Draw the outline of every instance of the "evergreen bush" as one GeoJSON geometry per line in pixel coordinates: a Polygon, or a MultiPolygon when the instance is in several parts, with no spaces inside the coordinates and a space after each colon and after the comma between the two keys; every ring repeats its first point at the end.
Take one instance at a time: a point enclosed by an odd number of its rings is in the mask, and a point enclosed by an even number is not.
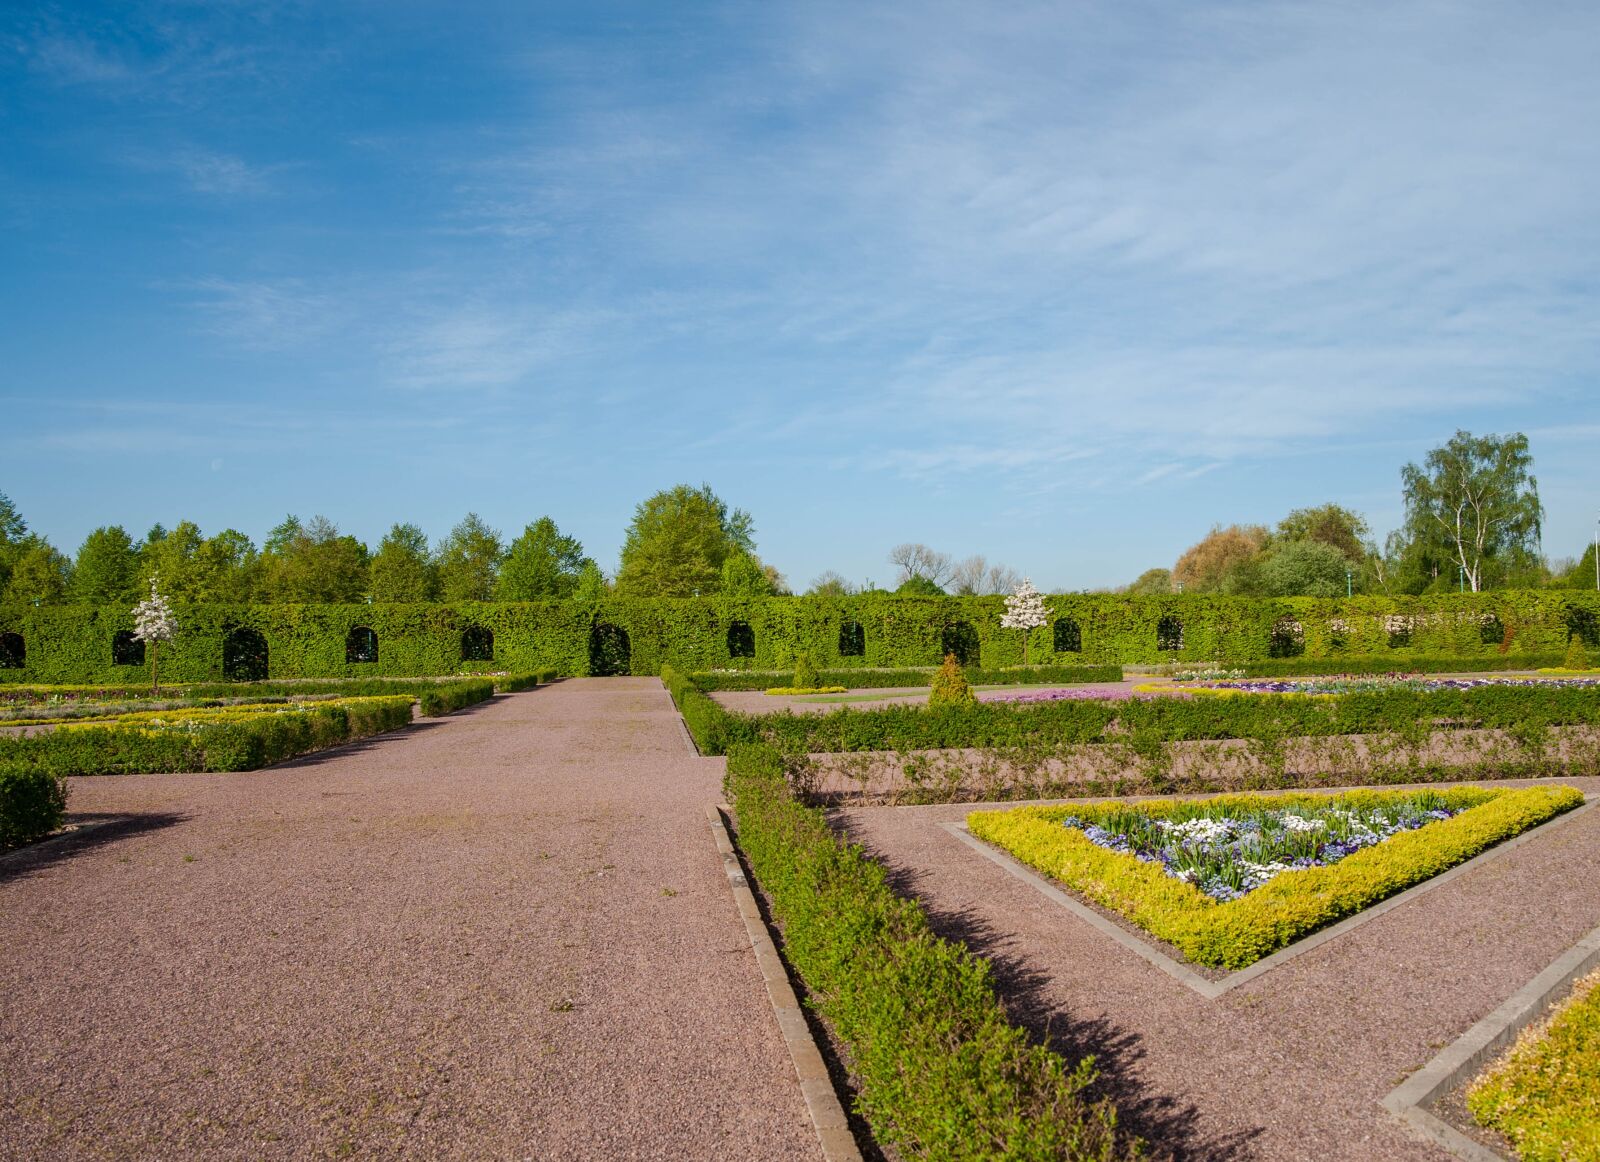
{"type": "Polygon", "coordinates": [[[928,702],[930,707],[951,706],[965,706],[976,702],[975,696],[955,655],[948,654],[939,670],[934,675],[928,702]]]}

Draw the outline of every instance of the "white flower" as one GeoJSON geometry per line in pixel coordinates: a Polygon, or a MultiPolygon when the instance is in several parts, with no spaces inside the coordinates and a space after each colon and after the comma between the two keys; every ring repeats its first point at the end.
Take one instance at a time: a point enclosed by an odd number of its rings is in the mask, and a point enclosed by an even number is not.
{"type": "Polygon", "coordinates": [[[158,592],[157,578],[152,577],[150,598],[137,604],[133,610],[135,625],[134,638],[144,642],[165,642],[173,639],[177,631],[177,622],[168,603],[158,592]]]}
{"type": "Polygon", "coordinates": [[[1180,823],[1173,823],[1167,820],[1158,820],[1157,823],[1160,828],[1182,841],[1196,840],[1209,843],[1225,839],[1233,832],[1232,821],[1207,818],[1202,817],[1193,819],[1180,823]]]}
{"type": "Polygon", "coordinates": [[[1321,820],[1311,820],[1299,815],[1291,813],[1284,813],[1282,821],[1287,830],[1298,832],[1308,832],[1323,829],[1326,824],[1321,820]]]}
{"type": "Polygon", "coordinates": [[[1031,585],[1031,581],[1025,578],[1012,594],[1005,598],[1006,611],[1001,620],[1001,628],[1014,628],[1029,631],[1047,624],[1048,616],[1042,594],[1031,585]]]}

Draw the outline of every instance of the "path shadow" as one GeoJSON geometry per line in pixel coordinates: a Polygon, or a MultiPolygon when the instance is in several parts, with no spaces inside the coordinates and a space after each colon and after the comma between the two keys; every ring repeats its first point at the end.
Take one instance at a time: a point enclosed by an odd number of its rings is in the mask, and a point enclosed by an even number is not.
{"type": "MultiPolygon", "coordinates": [[[[1146,1054],[1142,1036],[1103,1016],[1082,1016],[1066,1010],[1049,994],[1053,977],[1005,947],[1011,935],[998,929],[974,908],[948,909],[938,908],[919,890],[929,878],[926,872],[903,867],[834,817],[833,824],[863,846],[867,854],[885,868],[889,884],[898,895],[919,900],[936,935],[963,944],[992,965],[994,984],[1010,1019],[1034,1039],[1073,1063],[1092,1055],[1098,1077],[1089,1093],[1110,1100],[1117,1110],[1119,1126],[1146,1141],[1155,1157],[1176,1162],[1241,1162],[1260,1158],[1254,1143],[1265,1127],[1222,1133],[1204,1130],[1197,1105],[1158,1091],[1136,1077],[1136,1067],[1146,1054]]],[[[1077,1007],[1093,1008],[1094,997],[1087,997],[1077,1007]]]]}
{"type": "Polygon", "coordinates": [[[416,736],[442,727],[450,716],[434,718],[418,719],[404,726],[301,755],[245,773],[289,770],[315,767],[353,755],[381,749],[389,744],[403,742],[416,736]]]}
{"type": "Polygon", "coordinates": [[[81,854],[136,835],[161,830],[185,821],[190,817],[186,814],[157,812],[136,814],[118,813],[72,813],[67,822],[83,828],[0,853],[0,884],[32,874],[81,854]]]}

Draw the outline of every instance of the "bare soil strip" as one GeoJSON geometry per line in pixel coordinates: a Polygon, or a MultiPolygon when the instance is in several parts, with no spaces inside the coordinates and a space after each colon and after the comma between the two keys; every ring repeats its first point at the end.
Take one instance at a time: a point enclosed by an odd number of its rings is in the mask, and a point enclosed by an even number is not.
{"type": "Polygon", "coordinates": [[[706,839],[704,804],[718,798],[722,763],[686,754],[675,712],[656,679],[571,680],[261,772],[75,779],[73,812],[132,815],[135,821],[46,847],[0,866],[0,1156],[74,1158],[397,1156],[457,1158],[820,1158],[816,1136],[717,855],[706,839]]]}
{"type": "MultiPolygon", "coordinates": [[[[1330,1158],[1443,1159],[1450,1155],[1407,1130],[1381,1103],[1388,1093],[1600,923],[1600,811],[1585,812],[1214,999],[1205,998],[967,847],[939,824],[960,821],[972,805],[841,809],[835,820],[891,868],[898,888],[920,896],[940,931],[997,960],[1000,986],[1015,1016],[1072,1057],[1095,1053],[1128,1123],[1180,1159],[1326,1160],[1330,1158]]],[[[1594,795],[1600,778],[1556,779],[1594,795]]]]}

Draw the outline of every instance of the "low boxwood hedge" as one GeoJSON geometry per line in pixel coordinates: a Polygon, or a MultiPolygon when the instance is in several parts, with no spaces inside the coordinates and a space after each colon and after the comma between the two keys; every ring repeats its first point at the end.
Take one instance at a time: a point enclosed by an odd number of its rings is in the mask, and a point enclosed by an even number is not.
{"type": "Polygon", "coordinates": [[[1220,664],[1220,668],[1241,670],[1247,677],[1280,677],[1334,675],[1379,675],[1393,673],[1470,673],[1536,669],[1559,666],[1565,656],[1558,653],[1525,655],[1496,655],[1460,657],[1396,656],[1386,655],[1334,658],[1304,658],[1268,659],[1220,664]]]}
{"type": "MultiPolygon", "coordinates": [[[[1196,963],[1219,968],[1240,969],[1310,933],[1360,911],[1584,802],[1584,794],[1570,787],[1540,786],[1514,790],[1454,788],[1437,792],[1450,804],[1467,807],[1457,816],[1395,836],[1334,863],[1278,876],[1237,900],[1221,903],[1154,864],[1096,845],[1078,829],[1060,825],[1068,814],[1093,821],[1094,806],[1021,807],[1003,811],[974,811],[966,817],[969,831],[1175,946],[1196,963]]],[[[1302,793],[1264,797],[1256,795],[1221,796],[1210,803],[1277,808],[1327,800],[1302,793]]],[[[1352,800],[1376,799],[1391,792],[1347,792],[1352,800]]]]}
{"type": "Polygon", "coordinates": [[[783,933],[785,955],[845,1048],[857,1090],[855,1105],[879,1142],[909,1158],[1110,1159],[1137,1157],[1139,1144],[1118,1131],[1114,1106],[1085,1092],[1094,1077],[1090,1058],[1075,1065],[1034,1043],[1009,1020],[996,994],[991,965],[965,947],[934,935],[919,903],[895,895],[881,866],[834,834],[821,811],[798,802],[786,783],[781,755],[766,745],[740,745],[729,752],[726,787],[737,823],[739,843],[783,933]]]}
{"type": "MultiPolygon", "coordinates": [[[[1119,665],[1063,666],[984,668],[971,666],[963,670],[971,685],[1078,684],[1122,681],[1123,671],[1119,665]]],[[[893,669],[833,669],[817,671],[818,685],[860,689],[919,688],[930,686],[937,667],[893,669]]],[[[731,671],[695,672],[689,676],[704,691],[749,691],[791,686],[794,671],[731,671]]]]}
{"type": "Polygon", "coordinates": [[[0,738],[0,775],[41,772],[54,776],[206,771],[238,771],[255,769],[348,741],[399,728],[410,723],[413,698],[401,695],[310,705],[294,711],[266,713],[194,728],[155,728],[148,725],[65,727],[27,737],[0,738]]]}

